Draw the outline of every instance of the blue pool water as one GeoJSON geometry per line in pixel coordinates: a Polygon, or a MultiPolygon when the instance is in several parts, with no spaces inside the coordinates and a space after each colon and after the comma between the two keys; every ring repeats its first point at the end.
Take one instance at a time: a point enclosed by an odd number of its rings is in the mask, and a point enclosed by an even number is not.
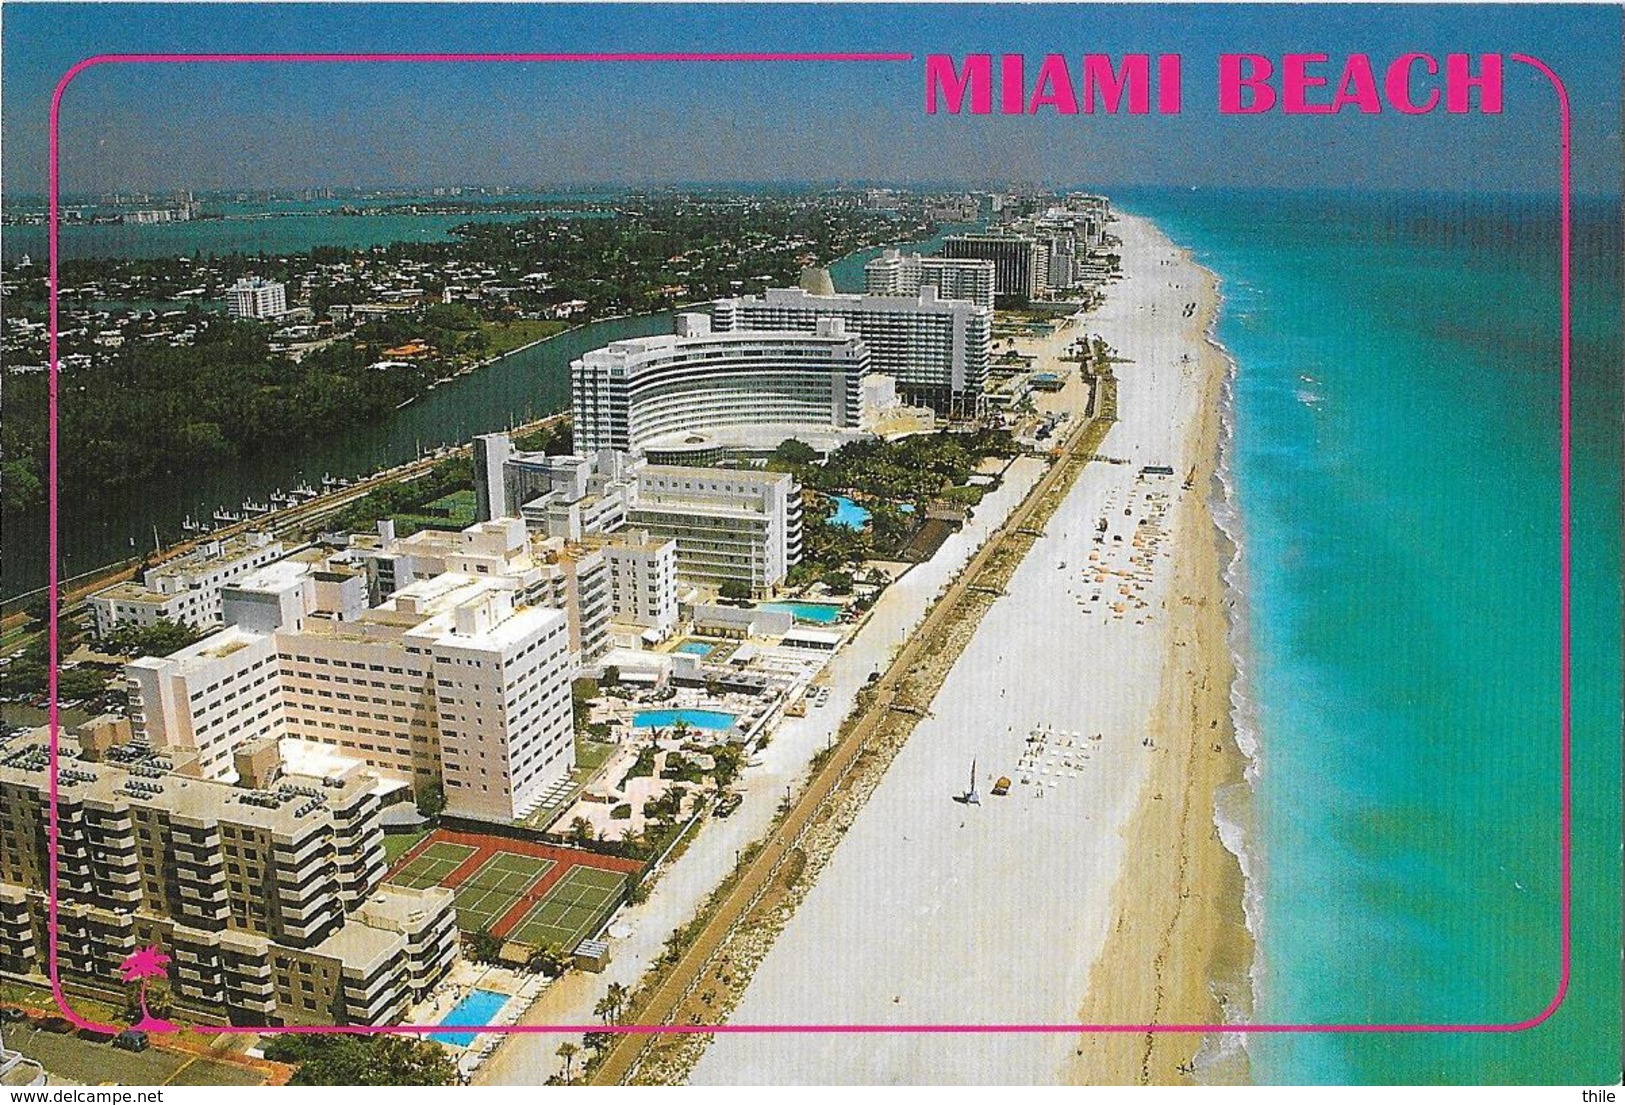
{"type": "Polygon", "coordinates": [[[724,730],[732,727],[736,719],[735,715],[721,712],[696,709],[641,710],[634,717],[633,728],[668,728],[681,721],[693,728],[712,730],[724,730]]]}
{"type": "Polygon", "coordinates": [[[677,652],[699,656],[709,655],[716,646],[698,641],[687,641],[678,645],[673,651],[677,652]]]}
{"type": "MultiPolygon", "coordinates": [[[[492,1019],[508,1000],[508,995],[493,991],[475,989],[454,1008],[438,1024],[449,1025],[482,1026],[492,1023],[492,1019]]],[[[437,1042],[458,1047],[468,1047],[478,1034],[474,1032],[445,1032],[430,1034],[429,1038],[437,1042]]]]}
{"type": "Polygon", "coordinates": [[[787,601],[761,604],[760,608],[766,610],[791,613],[799,621],[827,625],[837,621],[842,608],[838,605],[787,601]]]}
{"type": "Polygon", "coordinates": [[[833,496],[832,498],[836,505],[836,510],[829,520],[832,524],[855,530],[862,529],[870,520],[871,512],[845,496],[833,496]]]}

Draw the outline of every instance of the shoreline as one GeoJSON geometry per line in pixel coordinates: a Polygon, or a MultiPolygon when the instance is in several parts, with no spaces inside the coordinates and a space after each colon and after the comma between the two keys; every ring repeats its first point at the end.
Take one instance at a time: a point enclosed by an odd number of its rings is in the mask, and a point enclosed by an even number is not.
{"type": "MultiPolygon", "coordinates": [[[[1215,281],[1149,221],[1128,216],[1119,222],[1125,278],[1078,326],[1113,347],[1119,417],[1098,448],[1112,462],[1087,465],[1044,527],[829,861],[756,969],[730,1020],[745,1024],[1067,1024],[1220,1023],[1208,976],[1246,973],[1248,949],[1241,913],[1240,865],[1219,843],[1212,796],[1223,783],[1240,779],[1242,761],[1229,739],[1229,655],[1217,536],[1206,499],[1217,460],[1220,388],[1226,363],[1203,332],[1216,307],[1215,281]],[[970,808],[951,802],[974,764],[983,795],[1002,774],[1013,779],[1007,794],[970,808]],[[810,963],[842,986],[808,988],[810,963]],[[1166,898],[1147,911],[1136,905],[1160,883],[1166,898]]],[[[1052,1033],[885,1034],[868,1037],[858,1052],[837,1037],[718,1034],[688,1076],[698,1084],[1046,1084],[1074,1082],[1175,1082],[1201,1041],[1184,1035],[1182,1056],[1139,1035],[1052,1033]]]]}
{"type": "MultiPolygon", "coordinates": [[[[1227,541],[1205,489],[1216,488],[1221,450],[1226,447],[1222,402],[1234,361],[1213,334],[1222,303],[1217,276],[1178,250],[1204,281],[1194,321],[1200,334],[1193,494],[1185,497],[1170,610],[1174,619],[1163,662],[1163,689],[1151,725],[1152,733],[1181,754],[1159,757],[1141,790],[1137,810],[1125,831],[1130,853],[1143,862],[1126,868],[1114,888],[1111,934],[1095,964],[1078,1020],[1083,1024],[1231,1023],[1251,1019],[1251,977],[1255,948],[1245,913],[1246,883],[1239,859],[1220,838],[1216,804],[1225,788],[1246,786],[1248,760],[1237,742],[1232,708],[1233,660],[1227,604],[1233,599],[1225,577],[1232,560],[1220,549],[1227,541]],[[1154,972],[1149,990],[1144,982],[1147,963],[1154,972]],[[1178,877],[1166,878],[1170,862],[1178,877]]],[[[1166,1033],[1097,1033],[1083,1036],[1064,1073],[1066,1082],[1088,1084],[1149,1084],[1246,1083],[1249,1071],[1244,1049],[1209,1045],[1224,1034],[1166,1033]]]]}

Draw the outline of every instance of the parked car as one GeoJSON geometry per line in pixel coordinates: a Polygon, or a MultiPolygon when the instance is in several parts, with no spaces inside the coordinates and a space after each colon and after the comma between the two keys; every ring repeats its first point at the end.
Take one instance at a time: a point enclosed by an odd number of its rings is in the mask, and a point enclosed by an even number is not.
{"type": "Polygon", "coordinates": [[[742,802],[742,795],[737,792],[729,791],[723,795],[717,804],[715,813],[719,817],[727,817],[737,810],[742,802]]]}
{"type": "Polygon", "coordinates": [[[72,1022],[63,1017],[53,1016],[42,1019],[39,1023],[39,1029],[56,1034],[68,1034],[73,1032],[75,1027],[72,1022]]]}
{"type": "Polygon", "coordinates": [[[112,1039],[113,1046],[127,1051],[138,1052],[146,1050],[149,1046],[149,1040],[145,1031],[134,1029],[125,1029],[112,1039]]]}
{"type": "Polygon", "coordinates": [[[0,1023],[12,1023],[27,1020],[27,1013],[19,1007],[13,1006],[0,1007],[0,1023]]]}

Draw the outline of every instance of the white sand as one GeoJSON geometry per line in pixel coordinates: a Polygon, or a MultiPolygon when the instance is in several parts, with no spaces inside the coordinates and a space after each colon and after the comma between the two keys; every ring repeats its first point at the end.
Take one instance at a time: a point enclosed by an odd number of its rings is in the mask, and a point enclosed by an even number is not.
{"type": "MultiPolygon", "coordinates": [[[[1110,574],[1102,585],[1081,573],[1095,550],[1116,570],[1131,570],[1133,523],[1148,514],[1147,489],[1176,498],[1193,458],[1197,352],[1181,334],[1182,309],[1197,298],[1202,276],[1150,223],[1126,216],[1116,223],[1126,276],[1085,324],[1134,363],[1118,365],[1120,418],[1100,450],[1130,463],[1089,465],[992,610],[922,721],[752,981],[730,1021],[735,1024],[926,1024],[1073,1023],[1112,916],[1111,892],[1124,865],[1123,829],[1139,804],[1153,750],[1144,745],[1168,650],[1162,601],[1177,532],[1164,537],[1147,583],[1110,574]],[[1019,766],[1035,725],[1059,729],[1030,769],[1019,766]],[[979,762],[980,807],[950,800],[964,790],[973,758],[979,762]],[[1128,605],[1121,619],[1091,609],[1120,600],[1124,583],[1147,608],[1128,605]],[[1176,475],[1139,482],[1140,465],[1169,464],[1176,475]],[[999,774],[1019,780],[1007,798],[989,794],[999,774]],[[1105,546],[1093,541],[1101,517],[1111,522],[1105,546]]],[[[1056,1081],[1076,1042],[1075,1034],[719,1035],[693,1072],[694,1083],[1042,1083],[1056,1081]]],[[[1161,524],[1173,528],[1184,512],[1168,512],[1161,524]]]]}

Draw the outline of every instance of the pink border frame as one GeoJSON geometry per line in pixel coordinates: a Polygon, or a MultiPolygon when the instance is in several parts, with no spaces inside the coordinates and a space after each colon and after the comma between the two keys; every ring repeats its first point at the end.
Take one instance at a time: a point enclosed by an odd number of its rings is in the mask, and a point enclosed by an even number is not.
{"type": "MultiPolygon", "coordinates": [[[[1296,1033],[1506,1033],[1534,1028],[1552,1017],[1566,998],[1571,976],[1571,751],[1571,114],[1566,88],[1560,77],[1538,57],[1513,53],[1510,57],[1547,77],[1556,93],[1560,122],[1561,290],[1560,505],[1561,515],[1561,795],[1560,969],[1557,991],[1542,1012],[1521,1021],[1489,1024],[1352,1023],[1348,1024],[999,1024],[861,1025],[851,1024],[579,1025],[231,1026],[182,1030],[201,1033],[322,1033],[427,1035],[436,1032],[703,1034],[738,1033],[1296,1033]]],[[[85,1020],[70,1006],[59,979],[57,910],[58,682],[58,334],[59,128],[61,100],[69,84],[86,69],[110,64],[279,63],[436,63],[663,62],[668,63],[913,61],[910,53],[629,53],[441,54],[337,53],[331,54],[111,54],[88,57],[69,68],[54,88],[49,120],[49,340],[48,514],[49,518],[48,725],[50,734],[48,960],[52,993],[63,1015],[78,1027],[117,1032],[120,1027],[85,1020]]]]}

